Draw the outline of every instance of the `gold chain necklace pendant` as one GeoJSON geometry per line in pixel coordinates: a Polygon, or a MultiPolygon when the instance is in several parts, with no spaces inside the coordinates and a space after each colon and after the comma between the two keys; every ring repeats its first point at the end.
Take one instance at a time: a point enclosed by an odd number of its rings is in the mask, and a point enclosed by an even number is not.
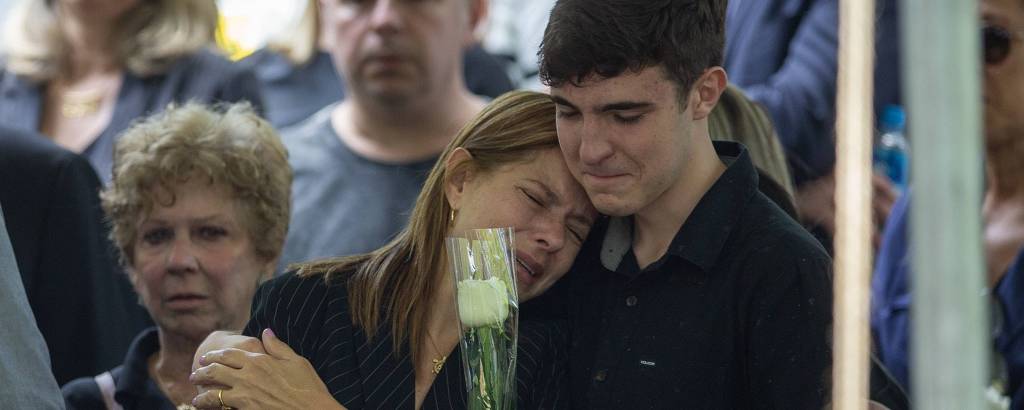
{"type": "Polygon", "coordinates": [[[434,349],[437,354],[442,356],[438,359],[431,359],[433,366],[431,372],[435,375],[439,374],[447,358],[447,355],[441,355],[440,349],[438,349],[436,344],[428,331],[427,331],[426,336],[431,345],[434,349]]]}
{"type": "Polygon", "coordinates": [[[72,90],[65,90],[60,98],[60,111],[62,116],[66,118],[80,118],[95,114],[101,109],[106,93],[101,89],[96,89],[92,90],[82,90],[78,91],[72,90]]]}
{"type": "Polygon", "coordinates": [[[432,371],[433,375],[438,375],[443,367],[444,364],[447,358],[447,356],[443,356],[439,359],[432,359],[433,366],[432,371]]]}
{"type": "Polygon", "coordinates": [[[102,99],[98,99],[96,100],[68,101],[63,101],[61,104],[61,115],[66,118],[81,118],[95,113],[99,111],[101,105],[102,99]]]}

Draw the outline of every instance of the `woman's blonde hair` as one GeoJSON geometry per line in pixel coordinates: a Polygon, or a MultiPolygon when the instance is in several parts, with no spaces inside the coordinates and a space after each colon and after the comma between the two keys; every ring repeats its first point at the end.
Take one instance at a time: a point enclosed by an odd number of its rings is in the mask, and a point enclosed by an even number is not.
{"type": "Polygon", "coordinates": [[[133,125],[120,136],[115,149],[112,182],[101,194],[102,206],[112,226],[111,238],[121,253],[122,262],[130,266],[133,262],[134,245],[138,236],[137,227],[138,221],[158,206],[173,206],[177,188],[194,179],[206,180],[213,186],[226,188],[233,196],[243,214],[240,219],[247,230],[257,255],[268,261],[276,260],[282,249],[289,221],[292,172],[287,160],[287,152],[274,128],[266,121],[258,116],[248,102],[225,105],[212,109],[202,105],[192,103],[179,107],[172,107],[133,125]]]}
{"type": "Polygon", "coordinates": [[[317,0],[307,0],[303,13],[293,26],[281,31],[276,35],[268,40],[267,48],[281,54],[294,66],[300,66],[306,64],[318,51],[320,36],[320,26],[319,5],[317,0]]]}
{"type": "MultiPolygon", "coordinates": [[[[140,0],[137,5],[122,16],[116,25],[114,52],[119,64],[132,73],[143,77],[162,73],[180,57],[212,44],[219,14],[214,0],[140,0]]],[[[4,49],[7,69],[33,82],[45,82],[54,78],[63,70],[67,69],[68,43],[60,30],[54,0],[21,0],[13,9],[5,24],[4,49]]]]}
{"type": "Polygon", "coordinates": [[[464,147],[473,158],[465,165],[484,175],[500,167],[529,160],[539,150],[558,147],[555,125],[555,106],[548,95],[529,91],[513,91],[498,97],[480,112],[471,122],[464,126],[443,152],[431,171],[418,197],[406,228],[389,243],[371,253],[297,265],[298,274],[303,276],[322,275],[329,281],[336,279],[347,280],[348,293],[353,320],[371,339],[385,324],[390,326],[395,352],[400,352],[403,343],[407,341],[415,358],[423,344],[427,312],[431,309],[438,277],[449,270],[445,264],[445,237],[448,232],[451,208],[446,198],[445,186],[450,177],[445,165],[455,149],[464,147]]]}

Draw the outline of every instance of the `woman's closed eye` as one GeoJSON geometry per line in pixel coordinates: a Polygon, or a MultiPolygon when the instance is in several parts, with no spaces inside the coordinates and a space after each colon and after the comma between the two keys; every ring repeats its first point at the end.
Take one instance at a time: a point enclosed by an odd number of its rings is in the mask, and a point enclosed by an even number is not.
{"type": "Polygon", "coordinates": [[[529,192],[528,190],[524,189],[520,189],[523,195],[536,205],[540,206],[544,206],[544,203],[540,200],[538,196],[529,192]]]}
{"type": "Polygon", "coordinates": [[[567,226],[567,230],[571,233],[570,234],[578,244],[583,242],[585,237],[578,228],[568,227],[567,226]]]}

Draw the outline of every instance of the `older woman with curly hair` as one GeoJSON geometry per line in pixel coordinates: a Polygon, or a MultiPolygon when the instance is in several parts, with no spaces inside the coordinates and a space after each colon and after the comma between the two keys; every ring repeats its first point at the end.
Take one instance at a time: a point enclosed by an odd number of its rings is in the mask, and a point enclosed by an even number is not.
{"type": "Polygon", "coordinates": [[[136,408],[141,409],[186,409],[196,392],[188,380],[193,353],[208,334],[216,329],[242,329],[250,317],[250,304],[258,284],[271,276],[285,237],[289,218],[291,173],[285,150],[273,128],[246,104],[233,105],[219,111],[192,104],[170,110],[135,125],[122,135],[117,145],[112,184],[101,194],[104,210],[112,223],[112,239],[116,243],[135,291],[157,325],[138,335],[121,366],[93,378],[77,379],[62,388],[70,409],[136,408]]]}
{"type": "Polygon", "coordinates": [[[262,105],[258,83],[253,72],[230,62],[212,49],[218,18],[217,6],[213,0],[18,0],[4,25],[3,59],[0,63],[0,124],[41,133],[63,147],[87,157],[105,183],[109,182],[115,138],[135,120],[162,110],[170,103],[248,101],[258,108],[262,105]]]}

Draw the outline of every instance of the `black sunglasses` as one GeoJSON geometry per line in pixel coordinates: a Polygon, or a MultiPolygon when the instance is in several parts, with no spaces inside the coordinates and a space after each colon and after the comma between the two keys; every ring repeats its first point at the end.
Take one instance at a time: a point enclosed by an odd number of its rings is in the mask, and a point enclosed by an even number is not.
{"type": "Polygon", "coordinates": [[[1003,62],[1008,56],[1011,50],[1012,43],[1017,34],[999,26],[987,25],[982,30],[982,43],[984,62],[988,65],[997,65],[1003,62]]]}

